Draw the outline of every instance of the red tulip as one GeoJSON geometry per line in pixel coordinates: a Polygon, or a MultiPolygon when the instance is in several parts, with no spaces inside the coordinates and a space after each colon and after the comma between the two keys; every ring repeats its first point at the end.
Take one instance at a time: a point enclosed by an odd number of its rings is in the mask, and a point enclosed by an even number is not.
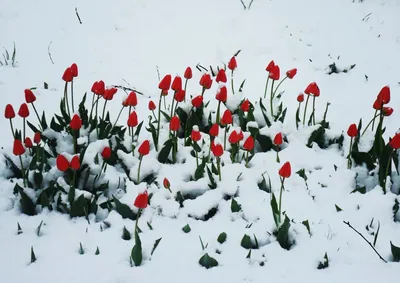
{"type": "Polygon", "coordinates": [[[63,172],[67,171],[69,167],[69,163],[65,156],[60,154],[61,155],[58,155],[56,159],[56,163],[57,169],[63,172]]]}
{"type": "Polygon", "coordinates": [[[389,144],[392,148],[397,150],[398,149],[400,148],[400,133],[398,133],[390,140],[389,144]]]}
{"type": "Polygon", "coordinates": [[[271,61],[270,62],[268,65],[267,64],[266,71],[271,72],[271,71],[275,65],[274,61],[273,60],[271,61]]]}
{"type": "Polygon", "coordinates": [[[71,72],[73,77],[77,77],[78,75],[78,68],[76,63],[73,63],[70,68],[71,68],[71,72]]]}
{"type": "Polygon", "coordinates": [[[297,69],[295,68],[290,70],[289,69],[286,73],[286,75],[289,79],[293,79],[293,78],[297,73],[297,69]]]}
{"type": "Polygon", "coordinates": [[[227,109],[223,114],[223,115],[220,122],[221,122],[221,125],[225,125],[232,124],[233,118],[232,120],[232,115],[230,111],[230,110],[227,109]]]}
{"type": "Polygon", "coordinates": [[[17,156],[19,156],[25,153],[25,149],[21,141],[22,140],[16,139],[14,140],[13,149],[13,154],[17,156]]]}
{"type": "Polygon", "coordinates": [[[162,96],[167,96],[168,94],[168,90],[162,90],[161,93],[162,96]]]}
{"type": "Polygon", "coordinates": [[[220,69],[216,77],[216,81],[217,83],[221,82],[226,83],[227,81],[226,73],[224,69],[220,69]]]}
{"type": "Polygon", "coordinates": [[[234,132],[233,130],[228,139],[228,140],[231,144],[235,144],[239,142],[240,140],[238,133],[236,131],[235,129],[234,132]]]}
{"type": "Polygon", "coordinates": [[[213,124],[210,129],[209,131],[209,135],[215,137],[217,137],[219,133],[219,128],[218,124],[213,124]]]}
{"type": "Polygon", "coordinates": [[[75,114],[71,120],[70,123],[70,127],[71,129],[76,131],[80,130],[80,129],[82,126],[82,121],[80,117],[78,116],[80,115],[75,114]]]}
{"type": "Polygon", "coordinates": [[[175,96],[174,94],[174,99],[178,102],[182,102],[184,100],[186,92],[185,94],[185,90],[181,90],[183,89],[176,91],[175,96]]]}
{"type": "Polygon", "coordinates": [[[274,144],[277,145],[282,145],[283,141],[282,133],[279,133],[275,135],[274,140],[274,144]]]}
{"type": "Polygon", "coordinates": [[[184,73],[184,78],[187,79],[191,79],[193,75],[192,76],[192,71],[191,67],[187,67],[184,73]]]}
{"type": "Polygon", "coordinates": [[[356,137],[358,134],[358,130],[356,124],[351,124],[348,129],[347,133],[349,137],[356,137]]]}
{"type": "Polygon", "coordinates": [[[25,103],[21,104],[21,105],[19,109],[18,115],[23,118],[24,118],[28,117],[30,113],[28,107],[26,103],[25,103]]]}
{"type": "Polygon", "coordinates": [[[34,135],[34,139],[33,140],[35,144],[39,144],[41,141],[41,134],[40,132],[36,132],[34,135]]]}
{"type": "Polygon", "coordinates": [[[253,150],[255,141],[254,140],[252,136],[249,136],[245,141],[243,147],[246,151],[251,151],[253,150]]]}
{"type": "Polygon", "coordinates": [[[236,58],[237,57],[233,56],[228,63],[228,68],[233,71],[234,70],[238,67],[237,66],[236,58]]]}
{"type": "Polygon", "coordinates": [[[291,166],[289,162],[288,162],[284,163],[284,164],[279,171],[279,175],[283,178],[289,178],[291,175],[291,166]]]}
{"type": "Polygon", "coordinates": [[[92,86],[91,88],[91,92],[96,93],[97,91],[98,85],[98,81],[95,81],[92,86]]]}
{"type": "Polygon", "coordinates": [[[75,169],[75,171],[79,169],[81,165],[80,162],[79,156],[77,155],[75,155],[71,160],[70,166],[74,171],[75,169]]]}
{"type": "Polygon", "coordinates": [[[196,142],[200,140],[201,139],[201,135],[200,131],[199,131],[197,126],[194,126],[191,133],[191,138],[193,142],[196,142]]]}
{"type": "Polygon", "coordinates": [[[156,107],[155,103],[151,100],[150,102],[149,100],[148,109],[152,111],[156,109],[156,107]]]}
{"type": "Polygon", "coordinates": [[[383,105],[381,101],[378,99],[376,99],[373,105],[373,108],[376,110],[380,110],[382,105],[383,105]]]}
{"type": "Polygon", "coordinates": [[[175,91],[175,92],[181,90],[182,90],[182,80],[180,76],[175,76],[173,80],[171,85],[171,89],[175,91]]]}
{"type": "Polygon", "coordinates": [[[36,97],[33,93],[32,90],[28,89],[26,89],[24,90],[26,103],[34,103],[32,102],[36,101],[36,97]]]}
{"type": "Polygon", "coordinates": [[[144,193],[138,194],[134,202],[134,206],[140,209],[145,209],[147,207],[148,203],[148,194],[146,190],[144,193]]]}
{"type": "Polygon", "coordinates": [[[393,108],[389,107],[383,107],[383,115],[386,116],[390,116],[393,112],[394,111],[393,108]]]}
{"type": "Polygon", "coordinates": [[[111,156],[112,151],[110,147],[108,147],[108,146],[104,148],[101,153],[103,159],[109,159],[111,156]]]}
{"type": "Polygon", "coordinates": [[[136,127],[138,124],[138,119],[137,115],[135,111],[134,111],[129,115],[127,123],[128,127],[136,127]]]}
{"type": "Polygon", "coordinates": [[[71,82],[73,80],[73,76],[72,71],[70,67],[68,67],[65,71],[62,77],[62,79],[66,82],[71,82]]]}
{"type": "Polygon", "coordinates": [[[300,93],[297,97],[297,101],[300,103],[304,101],[304,94],[300,93]]]}
{"type": "Polygon", "coordinates": [[[192,106],[198,108],[200,108],[203,102],[203,96],[201,95],[200,95],[196,96],[196,97],[192,99],[192,106]]]}
{"type": "Polygon", "coordinates": [[[278,65],[274,65],[271,70],[269,74],[269,78],[273,80],[279,80],[280,78],[280,69],[278,65]]]}
{"type": "Polygon", "coordinates": [[[33,146],[32,140],[28,137],[26,137],[24,141],[25,147],[28,148],[32,148],[33,146]]]}
{"type": "Polygon", "coordinates": [[[212,80],[210,74],[206,74],[208,73],[204,74],[203,74],[201,78],[199,83],[202,87],[206,89],[210,89],[212,85],[212,80]]]}
{"type": "Polygon", "coordinates": [[[166,178],[164,178],[163,181],[163,185],[165,189],[170,189],[170,183],[168,179],[166,178]]]}
{"type": "Polygon", "coordinates": [[[170,74],[166,75],[165,75],[163,79],[160,82],[158,88],[163,91],[168,91],[170,89],[171,83],[172,78],[170,74]]]}
{"type": "Polygon", "coordinates": [[[175,116],[171,118],[170,123],[170,130],[173,131],[178,131],[180,127],[180,121],[178,116],[175,116]]]}
{"type": "Polygon", "coordinates": [[[100,80],[100,81],[97,82],[97,80],[93,85],[91,91],[97,95],[101,96],[104,95],[105,89],[105,85],[104,81],[100,80]]]}
{"type": "Polygon", "coordinates": [[[216,95],[216,99],[221,102],[226,103],[227,99],[227,90],[226,86],[222,86],[219,90],[216,95]]]}
{"type": "Polygon", "coordinates": [[[135,107],[138,103],[137,96],[135,92],[133,91],[132,90],[128,96],[125,101],[126,105],[126,106],[130,106],[135,107]]]}
{"type": "Polygon", "coordinates": [[[320,90],[318,86],[315,82],[313,82],[309,84],[305,90],[304,93],[308,95],[312,94],[313,95],[317,97],[320,96],[320,90]]]}
{"type": "Polygon", "coordinates": [[[114,95],[118,92],[117,88],[108,88],[110,89],[105,89],[104,91],[103,98],[106,100],[112,100],[114,95]]]}
{"type": "Polygon", "coordinates": [[[240,130],[239,134],[238,132],[239,141],[241,141],[245,138],[244,137],[242,130],[240,130]]]}
{"type": "Polygon", "coordinates": [[[248,112],[250,107],[250,103],[248,99],[247,99],[243,101],[241,105],[241,107],[240,107],[243,112],[248,112]]]}
{"type": "Polygon", "coordinates": [[[149,154],[150,148],[150,144],[149,140],[145,140],[145,142],[144,140],[138,149],[139,154],[143,156],[149,154]]]}
{"type": "Polygon", "coordinates": [[[211,150],[214,156],[219,157],[223,155],[223,148],[221,144],[215,144],[214,141],[212,141],[211,146],[211,150]]]}
{"type": "Polygon", "coordinates": [[[7,104],[5,110],[5,115],[4,115],[6,119],[11,119],[15,117],[15,113],[12,105],[11,104],[7,104]]]}
{"type": "Polygon", "coordinates": [[[380,103],[386,104],[390,102],[390,90],[389,86],[384,86],[379,93],[377,97],[377,101],[378,99],[380,103]]]}

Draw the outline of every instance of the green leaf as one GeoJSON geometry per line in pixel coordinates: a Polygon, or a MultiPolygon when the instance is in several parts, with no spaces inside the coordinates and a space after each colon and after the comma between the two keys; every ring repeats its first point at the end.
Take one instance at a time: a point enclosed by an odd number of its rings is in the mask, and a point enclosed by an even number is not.
{"type": "Polygon", "coordinates": [[[323,262],[319,262],[317,269],[324,269],[328,267],[329,267],[329,261],[327,253],[326,252],[324,258],[323,262]]]}
{"type": "Polygon", "coordinates": [[[148,222],[147,221],[147,225],[150,230],[154,230],[153,229],[152,225],[148,222]]]}
{"type": "Polygon", "coordinates": [[[313,143],[317,143],[320,148],[323,149],[326,147],[325,144],[325,140],[324,136],[325,132],[325,128],[321,126],[320,126],[314,131],[313,131],[309,138],[307,143],[307,147],[311,148],[313,143]]]}
{"type": "Polygon", "coordinates": [[[31,130],[35,133],[38,132],[42,132],[39,130],[32,124],[27,120],[26,119],[27,124],[31,130]]]}
{"type": "Polygon", "coordinates": [[[241,246],[246,249],[252,249],[253,245],[251,241],[250,235],[249,237],[247,234],[245,234],[242,239],[241,242],[241,246]]]}
{"type": "Polygon", "coordinates": [[[390,241],[392,257],[393,257],[393,261],[398,262],[400,262],[400,247],[395,246],[395,245],[390,241]]]}
{"type": "Polygon", "coordinates": [[[75,189],[74,187],[70,187],[68,194],[68,200],[71,205],[72,207],[72,205],[75,200],[75,189]]]}
{"type": "Polygon", "coordinates": [[[399,201],[396,199],[395,198],[395,203],[392,209],[393,213],[393,218],[394,222],[398,222],[397,218],[396,217],[397,213],[399,212],[400,206],[399,201]]]}
{"type": "Polygon", "coordinates": [[[306,180],[308,179],[306,174],[305,173],[305,169],[303,169],[305,168],[301,169],[295,173],[298,174],[302,179],[303,177],[304,181],[308,181],[306,180]]]}
{"type": "Polygon", "coordinates": [[[163,238],[160,238],[156,240],[151,251],[151,257],[158,246],[160,242],[162,239],[163,238]]]}
{"type": "Polygon", "coordinates": [[[226,241],[227,237],[227,234],[225,232],[221,232],[223,233],[220,233],[217,239],[217,241],[221,244],[222,244],[226,241]]]}
{"type": "Polygon", "coordinates": [[[131,235],[130,233],[124,225],[122,235],[122,239],[127,241],[131,239],[131,235]]]}
{"type": "Polygon", "coordinates": [[[277,228],[281,225],[280,224],[279,220],[280,214],[278,209],[278,205],[274,194],[272,192],[272,194],[271,203],[270,201],[273,217],[273,218],[277,228]]]}
{"type": "Polygon", "coordinates": [[[251,259],[251,254],[252,250],[250,249],[246,257],[247,259],[251,259]]]}
{"type": "Polygon", "coordinates": [[[262,99],[261,97],[259,102],[262,114],[267,126],[270,127],[271,127],[271,123],[268,118],[265,112],[266,112],[266,108],[265,107],[262,103],[262,99]]]}
{"type": "Polygon", "coordinates": [[[13,174],[13,177],[18,178],[22,178],[22,173],[21,168],[20,170],[13,161],[8,156],[4,155],[4,156],[6,160],[6,164],[11,170],[13,174]]]}
{"type": "Polygon", "coordinates": [[[279,119],[277,120],[280,121],[282,123],[284,123],[285,117],[287,112],[287,108],[285,108],[282,113],[279,119]]]}
{"type": "Polygon", "coordinates": [[[63,130],[63,127],[55,121],[54,117],[53,117],[50,124],[50,128],[56,132],[59,133],[63,130]]]}
{"type": "Polygon", "coordinates": [[[161,112],[167,121],[168,123],[171,119],[171,117],[165,112],[161,110],[161,112]]]}
{"type": "Polygon", "coordinates": [[[339,212],[343,210],[339,207],[339,206],[335,204],[336,211],[339,212]]]}
{"type": "Polygon", "coordinates": [[[23,233],[22,229],[18,221],[17,224],[17,235],[19,235],[23,233]]]}
{"type": "Polygon", "coordinates": [[[33,246],[31,246],[31,263],[33,263],[37,260],[36,257],[36,256],[34,252],[33,246]]]}
{"type": "Polygon", "coordinates": [[[218,266],[218,261],[213,258],[206,253],[200,258],[199,263],[200,265],[208,269],[211,268],[218,266]]]}
{"type": "Polygon", "coordinates": [[[191,230],[190,226],[188,225],[190,224],[186,224],[182,229],[183,232],[185,233],[189,233],[191,230]]]}
{"type": "Polygon", "coordinates": [[[207,185],[211,188],[209,189],[215,189],[217,188],[217,184],[213,176],[211,170],[207,167],[209,166],[206,166],[207,172],[207,174],[209,178],[211,184],[209,184],[207,185]]]}
{"type": "Polygon", "coordinates": [[[257,238],[255,234],[253,234],[255,244],[254,244],[253,248],[258,249],[259,249],[259,244],[257,238]]]}
{"type": "Polygon", "coordinates": [[[369,171],[373,170],[376,167],[374,163],[375,163],[372,156],[369,154],[365,152],[352,151],[351,156],[356,164],[361,166],[365,163],[369,171]]]}
{"type": "Polygon", "coordinates": [[[115,206],[116,211],[122,216],[123,220],[124,219],[128,218],[132,220],[136,220],[136,214],[132,211],[128,205],[122,203],[114,196],[113,195],[113,200],[115,204],[116,208],[115,206]]]}
{"type": "Polygon", "coordinates": [[[168,163],[172,163],[168,160],[168,157],[170,153],[174,143],[173,139],[171,138],[165,142],[163,147],[160,151],[158,156],[158,160],[159,162],[164,164],[168,162],[166,161],[169,161],[168,163]]]}
{"type": "Polygon", "coordinates": [[[203,158],[202,163],[197,167],[194,175],[194,179],[197,180],[198,180],[204,177],[205,167],[206,162],[206,158],[203,158]]]}
{"type": "Polygon", "coordinates": [[[98,245],[96,249],[95,255],[99,255],[100,253],[98,245]]]}
{"type": "Polygon", "coordinates": [[[234,213],[239,212],[241,209],[241,205],[239,204],[238,203],[236,200],[232,198],[231,203],[231,212],[234,213]]]}
{"type": "Polygon", "coordinates": [[[310,221],[306,220],[302,222],[302,223],[306,228],[310,236],[311,236],[311,232],[309,222],[310,221]]]}
{"type": "Polygon", "coordinates": [[[85,253],[81,242],[79,243],[80,247],[79,250],[79,254],[82,255],[85,253]]]}
{"type": "Polygon", "coordinates": [[[258,183],[257,184],[257,185],[259,189],[268,193],[272,192],[271,191],[271,183],[269,178],[269,186],[267,185],[266,180],[263,174],[262,176],[262,181],[258,183]]]}
{"type": "Polygon", "coordinates": [[[376,232],[375,235],[373,243],[374,248],[376,245],[377,239],[379,234],[380,228],[380,223],[378,220],[378,227],[376,232]]]}
{"type": "MultiPolygon", "coordinates": [[[[36,213],[35,205],[31,198],[25,193],[24,188],[23,190],[22,188],[18,190],[21,198],[20,199],[21,209],[22,213],[32,216],[37,214],[36,213]]],[[[16,186],[17,186],[20,188],[17,184],[16,186]]]]}
{"type": "Polygon", "coordinates": [[[362,187],[358,187],[351,192],[352,193],[358,192],[362,194],[365,194],[366,192],[366,187],[364,186],[362,187]]]}
{"type": "Polygon", "coordinates": [[[143,120],[136,128],[136,130],[134,134],[135,136],[139,136],[141,129],[143,125],[143,120]]]}
{"type": "Polygon", "coordinates": [[[292,244],[289,239],[289,234],[290,222],[289,218],[285,215],[285,219],[281,226],[279,227],[277,235],[277,240],[282,248],[289,250],[292,245],[292,244]]]}
{"type": "Polygon", "coordinates": [[[207,248],[208,244],[204,245],[204,244],[201,237],[199,235],[199,239],[201,244],[202,250],[205,250],[207,248]]]}
{"type": "Polygon", "coordinates": [[[139,235],[137,231],[135,231],[135,244],[131,252],[131,258],[136,266],[140,266],[142,262],[143,257],[142,256],[142,246],[141,241],[139,235]]]}
{"type": "Polygon", "coordinates": [[[46,130],[48,127],[45,115],[45,111],[44,113],[43,111],[41,121],[41,126],[43,130],[46,130]]]}
{"type": "Polygon", "coordinates": [[[71,205],[70,216],[73,217],[77,217],[86,216],[88,210],[87,209],[87,204],[86,199],[85,199],[83,194],[81,194],[71,205]]]}
{"type": "Polygon", "coordinates": [[[38,237],[42,235],[41,234],[40,231],[41,233],[41,229],[43,222],[43,220],[42,220],[36,230],[36,233],[38,237]]]}
{"type": "Polygon", "coordinates": [[[37,187],[40,187],[43,181],[43,176],[41,172],[39,172],[35,171],[33,176],[34,178],[34,182],[37,187]]]}
{"type": "Polygon", "coordinates": [[[256,139],[260,145],[261,147],[262,152],[266,152],[272,149],[273,145],[273,143],[270,137],[263,135],[259,135],[261,134],[257,135],[256,139]]]}

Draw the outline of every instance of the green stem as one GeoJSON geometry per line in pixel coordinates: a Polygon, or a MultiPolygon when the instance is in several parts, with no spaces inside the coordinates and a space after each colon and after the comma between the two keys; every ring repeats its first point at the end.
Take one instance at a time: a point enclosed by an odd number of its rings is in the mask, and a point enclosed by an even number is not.
{"type": "Polygon", "coordinates": [[[232,69],[231,76],[231,83],[232,93],[234,96],[235,92],[234,90],[233,75],[234,71],[232,69]]]}
{"type": "Polygon", "coordinates": [[[266,82],[266,84],[264,94],[264,100],[266,97],[268,86],[269,81],[269,77],[268,75],[266,82]]]}
{"type": "Polygon", "coordinates": [[[72,181],[70,184],[70,190],[74,189],[75,185],[76,177],[76,170],[74,170],[72,181]]]}
{"type": "MultiPolygon", "coordinates": [[[[175,100],[173,96],[171,107],[170,115],[171,119],[173,116],[174,104],[175,100]]],[[[175,93],[176,95],[176,92],[175,93]]]]}
{"type": "Polygon", "coordinates": [[[70,111],[69,107],[68,98],[67,90],[68,82],[65,83],[64,93],[66,113],[68,113],[69,117],[70,115],[70,111]]]}
{"type": "Polygon", "coordinates": [[[10,125],[13,137],[15,140],[15,134],[13,126],[12,119],[9,119],[10,123],[10,125]]]}
{"type": "Polygon", "coordinates": [[[74,149],[75,154],[79,153],[78,152],[77,139],[77,138],[79,135],[79,130],[77,131],[72,130],[73,137],[74,149]]]}
{"type": "Polygon", "coordinates": [[[141,165],[143,157],[143,155],[140,155],[139,160],[139,164],[137,178],[137,184],[141,183],[140,182],[140,173],[141,165]]]}
{"type": "Polygon", "coordinates": [[[27,182],[25,172],[23,165],[22,158],[20,154],[19,157],[19,158],[21,166],[21,172],[22,174],[24,187],[27,187],[27,182]]]}
{"type": "MultiPolygon", "coordinates": [[[[185,82],[184,89],[186,95],[187,85],[188,79],[186,79],[185,82]]],[[[185,103],[186,101],[186,96],[185,94],[184,101],[185,103]]]]}
{"type": "Polygon", "coordinates": [[[75,112],[74,109],[74,103],[73,88],[73,79],[71,82],[71,102],[72,110],[73,114],[75,112]]]}
{"type": "Polygon", "coordinates": [[[136,217],[135,226],[134,232],[135,234],[138,233],[138,221],[142,211],[142,209],[140,209],[139,208],[138,213],[136,217]]]}
{"type": "Polygon", "coordinates": [[[308,104],[310,95],[307,95],[307,97],[304,110],[303,119],[303,125],[304,127],[305,123],[307,108],[308,104]]]}
{"type": "Polygon", "coordinates": [[[203,86],[201,95],[204,96],[204,95],[206,88],[204,87],[203,86]]]}
{"type": "Polygon", "coordinates": [[[245,167],[248,167],[248,159],[249,151],[246,151],[246,155],[245,158],[246,160],[245,167]]]}
{"type": "Polygon", "coordinates": [[[188,121],[190,121],[190,117],[191,117],[190,115],[192,114],[194,107],[192,107],[189,112],[188,115],[187,119],[186,120],[185,126],[184,141],[185,147],[188,143],[187,141],[188,137],[188,123],[189,125],[188,121]]]}
{"type": "Polygon", "coordinates": [[[104,122],[105,111],[108,100],[105,100],[102,113],[102,119],[104,122]]]}
{"type": "Polygon", "coordinates": [[[315,118],[315,98],[317,97],[313,96],[313,110],[312,114],[313,120],[313,125],[317,124],[316,123],[315,118]]]}
{"type": "Polygon", "coordinates": [[[25,140],[26,136],[26,118],[23,118],[23,142],[25,140]]]}
{"type": "Polygon", "coordinates": [[[217,157],[217,167],[219,175],[219,180],[220,182],[222,178],[221,177],[221,170],[220,161],[220,157],[217,157]]]}
{"type": "Polygon", "coordinates": [[[372,126],[372,132],[374,129],[375,119],[377,116],[378,109],[377,111],[376,109],[374,116],[372,126]]]}
{"type": "MultiPolygon", "coordinates": [[[[195,149],[194,146],[193,148],[195,152],[196,160],[196,164],[198,168],[199,166],[198,157],[198,153],[195,149]]],[[[195,141],[194,143],[196,143],[195,141]]]]}
{"type": "Polygon", "coordinates": [[[228,126],[226,124],[224,134],[224,149],[226,149],[226,139],[228,130],[228,126]]]}
{"type": "Polygon", "coordinates": [[[221,101],[218,102],[218,103],[216,120],[216,124],[219,124],[220,120],[220,107],[221,101]]]}
{"type": "Polygon", "coordinates": [[[164,104],[164,109],[167,110],[166,101],[166,96],[163,96],[164,104]]]}
{"type": "Polygon", "coordinates": [[[95,97],[95,93],[93,93],[92,98],[91,109],[89,119],[90,121],[92,119],[93,109],[95,97]]]}
{"type": "Polygon", "coordinates": [[[279,147],[277,150],[277,155],[276,162],[279,163],[280,163],[279,152],[279,147]]]}
{"type": "Polygon", "coordinates": [[[158,112],[157,127],[157,139],[155,144],[156,150],[157,152],[158,150],[158,145],[160,134],[160,121],[161,109],[162,97],[163,99],[162,90],[161,92],[159,102],[158,112]]]}
{"type": "Polygon", "coordinates": [[[353,141],[353,137],[351,137],[349,152],[348,159],[348,169],[351,169],[352,164],[351,157],[352,145],[353,141]]]}
{"type": "MultiPolygon", "coordinates": [[[[363,136],[371,124],[372,123],[374,123],[376,118],[380,115],[379,114],[375,114],[375,116],[370,121],[367,125],[363,132],[362,132],[361,136],[363,136]]],[[[372,129],[373,131],[373,128],[372,129]]]]}
{"type": "Polygon", "coordinates": [[[43,130],[41,125],[41,121],[40,116],[39,116],[35,106],[33,102],[32,101],[32,106],[37,117],[39,122],[39,126],[41,130],[43,130]]]}
{"type": "Polygon", "coordinates": [[[288,77],[286,76],[285,78],[281,80],[275,89],[275,91],[273,93],[272,98],[274,98],[277,91],[280,86],[288,77]]]}
{"type": "Polygon", "coordinates": [[[385,176],[383,184],[383,191],[385,195],[387,191],[386,190],[386,183],[387,177],[389,173],[389,169],[391,162],[392,157],[392,153],[391,153],[388,158],[388,161],[387,166],[385,172],[385,176]]]}
{"type": "Polygon", "coordinates": [[[284,184],[285,178],[281,178],[281,182],[280,195],[279,199],[278,212],[279,210],[278,221],[280,225],[281,222],[281,213],[282,205],[281,207],[282,203],[282,193],[284,188],[284,184]]]}
{"type": "Polygon", "coordinates": [[[271,117],[274,117],[273,112],[273,92],[274,84],[275,80],[272,81],[271,90],[270,101],[270,105],[271,117]]]}
{"type": "Polygon", "coordinates": [[[173,162],[175,165],[177,158],[176,160],[176,156],[178,148],[178,141],[177,136],[178,132],[176,130],[175,134],[173,134],[174,143],[173,144],[173,162]]]}
{"type": "Polygon", "coordinates": [[[112,128],[112,129],[115,128],[116,125],[119,119],[122,112],[125,107],[123,106],[120,111],[114,124],[112,128]]]}
{"type": "Polygon", "coordinates": [[[211,155],[211,144],[213,140],[213,137],[210,136],[210,143],[209,150],[207,158],[207,162],[209,162],[211,155]]]}
{"type": "MultiPolygon", "coordinates": [[[[130,117],[131,113],[131,106],[129,106],[128,117],[130,117]]],[[[128,134],[131,135],[131,127],[128,127],[128,134]]]]}
{"type": "Polygon", "coordinates": [[[157,117],[155,115],[154,110],[152,110],[153,117],[154,117],[156,121],[157,119],[157,117]]]}
{"type": "Polygon", "coordinates": [[[96,128],[97,138],[99,135],[99,127],[98,127],[99,125],[97,124],[98,118],[98,104],[100,97],[101,96],[98,96],[95,103],[96,105],[95,114],[96,118],[95,116],[96,122],[96,128]]]}

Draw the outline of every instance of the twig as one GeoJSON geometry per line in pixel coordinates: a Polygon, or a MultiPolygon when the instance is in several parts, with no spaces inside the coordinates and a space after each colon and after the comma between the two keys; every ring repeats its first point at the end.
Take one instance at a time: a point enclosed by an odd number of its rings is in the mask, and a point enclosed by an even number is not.
{"type": "Polygon", "coordinates": [[[78,12],[77,7],[75,9],[76,15],[78,19],[80,24],[82,24],[82,22],[78,12]]]}
{"type": "MultiPolygon", "coordinates": [[[[372,13],[367,14],[362,20],[363,21],[373,13],[371,12],[372,13]]],[[[367,18],[367,20],[368,20],[368,19],[367,18]]]]}
{"type": "MultiPolygon", "coordinates": [[[[138,94],[145,96],[142,92],[139,91],[133,88],[123,86],[117,85],[111,85],[111,87],[112,87],[124,90],[125,91],[133,91],[138,94]]],[[[150,98],[150,96],[146,96],[146,97],[150,98]]]]}
{"type": "Polygon", "coordinates": [[[160,76],[159,68],[157,64],[156,66],[157,73],[158,77],[158,80],[161,81],[160,76]]]}
{"type": "Polygon", "coordinates": [[[53,65],[54,63],[54,62],[51,55],[50,48],[50,47],[52,43],[52,42],[51,40],[48,46],[48,54],[51,61],[53,65]]]}
{"type": "Polygon", "coordinates": [[[244,8],[245,11],[247,8],[243,1],[244,0],[240,0],[244,8]]]}
{"type": "Polygon", "coordinates": [[[348,222],[344,221],[342,222],[347,225],[358,234],[367,242],[374,251],[379,257],[380,259],[386,263],[388,262],[378,253],[378,252],[371,243],[372,242],[370,242],[358,231],[348,222]]]}

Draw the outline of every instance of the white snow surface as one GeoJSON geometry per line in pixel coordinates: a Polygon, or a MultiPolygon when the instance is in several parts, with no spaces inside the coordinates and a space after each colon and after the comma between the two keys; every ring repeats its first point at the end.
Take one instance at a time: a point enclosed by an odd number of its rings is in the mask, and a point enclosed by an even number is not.
{"type": "MultiPolygon", "coordinates": [[[[222,179],[215,190],[209,190],[207,178],[190,182],[195,166],[195,160],[181,144],[178,160],[187,159],[185,164],[165,165],[157,163],[153,144],[149,156],[143,157],[142,174],[158,172],[157,183],[148,187],[149,193],[154,193],[151,204],[139,219],[144,256],[142,267],[131,267],[128,259],[135,240],[124,241],[121,237],[124,225],[132,234],[135,223],[114,212],[108,214],[100,209],[97,216],[90,215],[90,224],[83,218],[70,219],[68,215],[44,210],[34,217],[20,214],[18,198],[13,195],[14,180],[6,180],[9,173],[2,153],[0,157],[0,270],[2,282],[18,283],[85,282],[108,283],[139,282],[343,282],[399,282],[400,264],[391,261],[390,241],[400,247],[400,223],[393,221],[392,208],[397,195],[390,193],[384,194],[360,167],[352,171],[347,169],[347,159],[350,140],[346,135],[343,150],[304,146],[313,127],[295,129],[296,96],[311,82],[317,82],[322,94],[317,100],[317,120],[321,118],[327,102],[331,103],[328,114],[331,129],[328,134],[336,137],[361,118],[365,126],[374,114],[372,104],[382,86],[389,85],[392,93],[393,115],[385,119],[385,140],[399,130],[400,108],[400,74],[398,70],[400,59],[400,2],[396,0],[366,0],[362,2],[349,0],[254,0],[250,10],[244,10],[240,0],[173,0],[97,1],[0,0],[0,46],[11,50],[16,43],[18,66],[0,67],[0,110],[10,103],[16,111],[24,100],[23,89],[35,87],[36,105],[39,112],[45,111],[48,119],[58,111],[64,85],[61,77],[66,67],[76,62],[79,68],[79,76],[74,82],[77,103],[86,91],[90,101],[93,81],[104,80],[107,85],[122,85],[139,89],[137,112],[140,122],[152,114],[147,110],[148,100],[159,101],[157,67],[161,74],[182,75],[187,65],[193,68],[193,79],[188,82],[188,97],[200,94],[199,80],[201,75],[195,68],[196,64],[222,66],[240,49],[234,76],[236,88],[246,78],[243,92],[232,98],[228,71],[228,107],[235,107],[245,96],[256,106],[264,91],[267,64],[272,60],[281,67],[281,72],[298,67],[297,77],[282,84],[284,105],[288,107],[285,123],[274,123],[271,128],[263,128],[260,132],[272,138],[281,131],[288,141],[279,153],[280,163],[276,163],[276,152],[259,153],[249,163],[249,169],[242,164],[232,164],[227,151],[222,157],[222,179]],[[267,181],[269,175],[276,197],[280,187],[279,169],[288,160],[292,164],[292,176],[286,180],[283,196],[283,209],[292,220],[290,232],[296,244],[288,251],[282,248],[271,234],[275,226],[270,205],[270,194],[260,190],[257,185],[263,173],[267,181]],[[370,241],[374,239],[365,228],[374,217],[374,229],[380,221],[380,230],[376,248],[389,263],[382,262],[364,240],[342,222],[347,220],[370,241]],[[252,251],[251,259],[246,258],[248,251],[239,245],[244,234],[257,237],[260,247],[252,251]],[[368,194],[353,193],[356,172],[366,178],[368,194]],[[197,264],[204,252],[217,259],[219,266],[208,270],[197,264]],[[333,61],[341,69],[356,63],[355,68],[347,73],[328,75],[326,69],[333,61]],[[185,200],[183,209],[174,199],[178,191],[201,196],[193,200],[185,200]],[[225,195],[233,195],[242,208],[240,212],[231,213],[231,202],[224,199],[225,195]],[[329,267],[321,270],[316,269],[326,252],[329,258],[329,267]],[[207,222],[200,218],[215,206],[218,213],[207,222]],[[307,185],[295,172],[304,168],[308,178],[307,185]],[[220,245],[216,239],[221,232],[227,233],[227,241],[220,245]],[[170,180],[172,193],[162,187],[164,176],[170,180]],[[163,237],[154,254],[150,256],[154,241],[163,237]],[[101,231],[100,226],[104,217],[112,226],[101,231]],[[38,260],[30,264],[30,252],[32,245],[38,260]],[[311,229],[311,237],[302,222],[308,219],[311,229]],[[35,230],[42,220],[43,224],[39,237],[35,230]],[[187,224],[192,228],[189,234],[181,230],[187,224]],[[79,242],[84,246],[85,254],[79,255],[79,242]],[[23,233],[17,236],[17,222],[21,225],[23,233]],[[200,246],[199,235],[207,247],[205,251],[200,246]],[[82,21],[80,25],[75,13],[76,6],[82,21]],[[98,246],[101,255],[94,255],[98,246]],[[343,210],[337,213],[335,204],[343,210]],[[50,89],[42,88],[45,81],[50,89]]],[[[121,191],[117,198],[137,212],[133,203],[137,195],[146,189],[145,185],[128,182],[126,195],[121,191]]],[[[143,128],[133,157],[118,152],[130,165],[132,179],[136,179],[139,157],[137,149],[140,142],[151,137],[143,128]]],[[[2,152],[12,152],[12,138],[7,119],[0,119],[2,152]]],[[[100,166],[89,163],[107,145],[107,141],[98,141],[90,145],[84,160],[95,168],[100,166]]],[[[113,120],[118,115],[125,93],[120,89],[108,106],[113,120]]],[[[122,171],[108,168],[106,178],[116,188],[122,171]]],[[[216,109],[215,95],[218,85],[214,82],[211,90],[205,91],[205,101],[211,100],[210,108],[216,109]]],[[[72,140],[57,136],[64,151],[71,151],[72,140]]],[[[248,125],[265,125],[261,113],[256,111],[257,121],[248,125]]],[[[372,132],[359,144],[368,148],[373,137],[372,132]]],[[[129,114],[124,110],[119,121],[125,123],[129,114]]],[[[15,118],[15,127],[22,128],[21,119],[15,118]]],[[[220,129],[219,140],[223,143],[224,129],[220,129]]],[[[61,176],[54,167],[51,174],[61,176]]]]}

